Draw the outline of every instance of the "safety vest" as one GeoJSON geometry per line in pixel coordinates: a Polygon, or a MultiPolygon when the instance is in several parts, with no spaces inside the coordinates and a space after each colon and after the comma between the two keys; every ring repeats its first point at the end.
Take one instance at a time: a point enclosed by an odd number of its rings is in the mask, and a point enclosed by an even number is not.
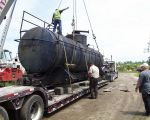
{"type": "Polygon", "coordinates": [[[59,11],[60,10],[56,10],[54,13],[54,19],[60,20],[61,19],[61,15],[59,11]]]}

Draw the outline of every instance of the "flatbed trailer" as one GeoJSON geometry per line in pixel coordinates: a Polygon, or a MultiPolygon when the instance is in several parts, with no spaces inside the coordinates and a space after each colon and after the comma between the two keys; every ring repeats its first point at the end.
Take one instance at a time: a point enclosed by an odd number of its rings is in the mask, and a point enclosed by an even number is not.
{"type": "MultiPolygon", "coordinates": [[[[48,89],[50,90],[41,87],[27,86],[11,86],[0,88],[0,120],[9,120],[9,115],[8,110],[18,111],[17,112],[17,113],[19,117],[18,119],[21,120],[38,120],[42,119],[44,112],[47,113],[51,113],[57,110],[58,110],[68,104],[69,104],[74,101],[89,93],[90,92],[89,87],[86,83],[88,82],[86,81],[78,83],[79,87],[73,89],[70,93],[60,94],[61,95],[56,94],[54,89],[48,89]]],[[[99,82],[98,85],[99,88],[108,84],[108,81],[105,81],[103,80],[99,82]]]]}

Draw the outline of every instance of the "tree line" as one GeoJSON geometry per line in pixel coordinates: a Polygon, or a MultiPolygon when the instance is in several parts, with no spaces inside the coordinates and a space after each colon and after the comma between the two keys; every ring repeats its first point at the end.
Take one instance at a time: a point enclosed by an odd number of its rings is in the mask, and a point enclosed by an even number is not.
{"type": "Polygon", "coordinates": [[[144,61],[136,62],[128,61],[126,62],[118,62],[117,65],[117,70],[120,72],[136,72],[136,69],[143,63],[148,61],[144,61]]]}

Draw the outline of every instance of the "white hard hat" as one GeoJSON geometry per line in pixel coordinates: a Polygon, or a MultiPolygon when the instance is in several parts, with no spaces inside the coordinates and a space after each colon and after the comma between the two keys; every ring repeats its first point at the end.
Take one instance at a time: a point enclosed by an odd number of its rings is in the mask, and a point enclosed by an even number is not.
{"type": "Polygon", "coordinates": [[[141,67],[148,67],[150,66],[146,63],[144,63],[139,66],[141,67]]]}

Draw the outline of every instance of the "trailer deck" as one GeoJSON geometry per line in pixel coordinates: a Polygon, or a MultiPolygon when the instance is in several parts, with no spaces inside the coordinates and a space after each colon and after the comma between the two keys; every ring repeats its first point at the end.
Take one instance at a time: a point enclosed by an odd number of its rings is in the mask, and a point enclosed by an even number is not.
{"type": "MultiPolygon", "coordinates": [[[[48,113],[51,113],[68,104],[76,100],[89,93],[90,93],[89,86],[80,86],[80,87],[73,90],[72,93],[60,95],[54,95],[54,96],[52,100],[48,100],[48,106],[49,106],[47,110],[48,113]]],[[[99,88],[104,86],[108,84],[108,81],[104,80],[103,80],[99,82],[98,85],[99,88]]]]}
{"type": "Polygon", "coordinates": [[[22,97],[32,93],[34,91],[34,87],[32,86],[7,86],[9,87],[4,87],[0,88],[0,102],[3,102],[8,100],[12,100],[18,97],[22,97]]]}

